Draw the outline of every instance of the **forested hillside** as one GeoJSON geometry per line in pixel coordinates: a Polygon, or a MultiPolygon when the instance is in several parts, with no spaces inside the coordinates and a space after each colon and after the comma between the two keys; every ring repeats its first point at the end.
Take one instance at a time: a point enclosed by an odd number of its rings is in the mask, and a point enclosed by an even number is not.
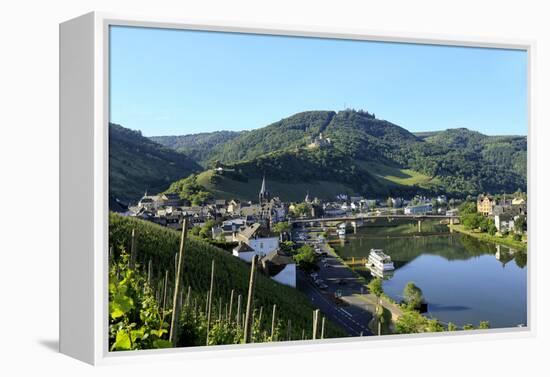
{"type": "Polygon", "coordinates": [[[365,111],[344,110],[339,112],[327,111],[314,111],[299,113],[262,128],[243,133],[208,151],[204,150],[201,158],[211,163],[218,161],[235,170],[233,174],[225,173],[222,178],[209,174],[210,181],[201,180],[219,195],[227,187],[233,187],[229,191],[234,194],[239,182],[247,182],[266,174],[273,180],[286,184],[309,183],[311,187],[317,184],[331,182],[344,185],[349,192],[378,196],[408,194],[415,191],[420,192],[447,193],[456,196],[464,196],[481,192],[512,192],[518,189],[526,190],[526,136],[489,136],[462,128],[444,131],[413,134],[401,127],[380,119],[365,111]],[[315,137],[321,134],[328,143],[320,148],[307,148],[315,137]]]}
{"type": "Polygon", "coordinates": [[[414,134],[388,121],[377,119],[375,115],[365,111],[346,110],[342,111],[311,111],[299,113],[264,127],[244,132],[221,132],[173,137],[159,137],[152,139],[176,149],[187,151],[200,162],[204,169],[216,163],[229,169],[217,175],[208,170],[197,177],[213,194],[225,197],[238,194],[240,189],[247,192],[249,182],[253,184],[265,174],[283,190],[292,193],[294,189],[301,191],[291,196],[302,195],[303,189],[314,191],[316,185],[324,184],[329,190],[317,190],[323,195],[330,195],[337,190],[370,196],[405,195],[417,193],[445,193],[455,196],[475,195],[481,192],[514,192],[518,189],[526,190],[527,141],[525,136],[488,136],[463,128],[414,134]]]}
{"type": "Polygon", "coordinates": [[[167,147],[183,153],[193,159],[200,164],[206,167],[211,156],[215,154],[218,150],[222,148],[224,144],[236,138],[246,132],[224,131],[215,131],[217,132],[195,134],[176,136],[160,136],[150,137],[151,140],[167,147]]]}
{"type": "Polygon", "coordinates": [[[156,143],[142,136],[140,132],[128,129],[116,124],[109,124],[109,174],[110,202],[115,203],[117,199],[125,203],[137,201],[147,191],[154,193],[165,190],[172,182],[202,169],[197,163],[183,154],[156,143]]]}

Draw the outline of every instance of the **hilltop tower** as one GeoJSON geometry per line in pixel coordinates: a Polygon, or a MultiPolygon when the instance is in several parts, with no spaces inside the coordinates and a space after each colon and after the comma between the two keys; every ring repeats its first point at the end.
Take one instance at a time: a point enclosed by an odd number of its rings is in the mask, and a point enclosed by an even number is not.
{"type": "Polygon", "coordinates": [[[260,204],[269,202],[270,198],[270,194],[267,188],[265,176],[265,174],[264,174],[261,187],[259,194],[259,202],[260,204]]]}

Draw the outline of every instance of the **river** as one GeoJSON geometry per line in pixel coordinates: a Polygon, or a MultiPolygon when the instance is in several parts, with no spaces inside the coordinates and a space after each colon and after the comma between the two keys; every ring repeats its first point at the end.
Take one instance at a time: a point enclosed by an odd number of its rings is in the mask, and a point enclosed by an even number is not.
{"type": "MultiPolygon", "coordinates": [[[[470,323],[477,326],[480,321],[489,321],[491,328],[504,328],[527,324],[527,259],[526,252],[518,252],[507,247],[479,241],[467,235],[447,233],[446,227],[435,222],[423,224],[422,231],[432,235],[417,235],[418,228],[416,223],[401,222],[379,227],[374,224],[359,229],[357,234],[347,234],[345,244],[337,243],[333,245],[340,256],[346,259],[353,257],[358,258],[368,257],[371,248],[383,249],[386,254],[390,255],[396,268],[394,272],[386,276],[383,285],[385,293],[398,302],[402,299],[402,290],[410,280],[420,287],[428,304],[428,316],[436,318],[445,323],[450,321],[460,326],[470,323]]],[[[357,271],[370,279],[370,271],[359,267],[357,271]]]]}

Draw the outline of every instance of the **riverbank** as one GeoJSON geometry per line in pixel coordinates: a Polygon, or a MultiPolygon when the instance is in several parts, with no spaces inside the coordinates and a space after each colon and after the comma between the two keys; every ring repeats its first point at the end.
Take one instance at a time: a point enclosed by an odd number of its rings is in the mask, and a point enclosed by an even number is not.
{"type": "Polygon", "coordinates": [[[357,280],[363,287],[363,289],[360,294],[354,294],[370,305],[372,314],[375,315],[375,309],[378,303],[379,302],[390,314],[391,319],[395,320],[402,315],[402,307],[389,296],[383,293],[380,299],[373,294],[368,293],[368,285],[369,281],[348,264],[347,261],[342,258],[331,245],[325,242],[324,244],[330,255],[340,262],[339,263],[353,274],[357,280]]]}
{"type": "Polygon", "coordinates": [[[454,225],[450,224],[449,228],[451,232],[455,232],[462,233],[482,241],[495,243],[503,245],[514,249],[523,251],[527,251],[527,243],[523,243],[522,241],[516,241],[508,237],[502,237],[494,235],[494,236],[487,233],[476,232],[469,230],[465,229],[463,225],[454,225]]]}

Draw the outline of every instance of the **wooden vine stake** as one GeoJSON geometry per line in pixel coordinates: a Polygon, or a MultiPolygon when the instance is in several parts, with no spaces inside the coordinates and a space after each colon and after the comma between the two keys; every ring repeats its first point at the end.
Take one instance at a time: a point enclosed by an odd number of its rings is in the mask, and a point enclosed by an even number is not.
{"type": "Polygon", "coordinates": [[[243,338],[244,343],[250,343],[251,335],[251,325],[250,321],[252,313],[253,300],[254,294],[255,278],[257,257],[255,254],[252,259],[252,263],[251,268],[249,285],[246,310],[244,325],[244,340],[243,338]]]}
{"type": "Polygon", "coordinates": [[[188,288],[187,293],[185,300],[185,305],[186,307],[190,306],[191,294],[191,287],[189,284],[188,288]]]}
{"type": "Polygon", "coordinates": [[[259,326],[261,330],[262,317],[263,315],[263,306],[260,307],[260,308],[258,320],[259,326]]]}
{"type": "Polygon", "coordinates": [[[148,284],[151,285],[152,279],[152,261],[153,260],[149,259],[148,267],[147,280],[148,284]]]}
{"type": "Polygon", "coordinates": [[[317,336],[318,323],[319,315],[319,309],[315,309],[313,313],[313,330],[312,339],[315,340],[316,340],[317,336]]]}
{"type": "Polygon", "coordinates": [[[323,315],[322,319],[321,332],[321,339],[324,339],[325,325],[325,318],[323,315]]]}
{"type": "Polygon", "coordinates": [[[229,305],[229,314],[228,312],[229,321],[232,321],[232,311],[234,295],[234,289],[231,290],[229,305]]]}
{"type": "Polygon", "coordinates": [[[215,262],[216,261],[212,260],[211,271],[211,277],[209,294],[207,304],[208,302],[207,311],[207,320],[206,341],[206,345],[208,345],[209,334],[211,318],[212,304],[213,292],[214,278],[215,266],[215,262]]]}
{"type": "Polygon", "coordinates": [[[137,256],[137,247],[136,232],[135,228],[132,229],[131,238],[130,258],[130,268],[133,269],[135,268],[135,264],[137,256]]]}
{"type": "Polygon", "coordinates": [[[177,327],[179,310],[178,306],[178,302],[177,298],[179,293],[180,288],[181,278],[183,267],[183,260],[185,244],[187,236],[187,219],[184,219],[183,222],[181,238],[180,246],[175,279],[174,294],[173,306],[170,329],[169,340],[175,348],[177,341],[177,327]]]}
{"type": "Polygon", "coordinates": [[[165,273],[164,283],[163,294],[163,308],[162,306],[163,319],[165,316],[167,303],[167,299],[168,293],[167,295],[168,289],[168,270],[166,270],[165,273]]]}
{"type": "Polygon", "coordinates": [[[237,327],[240,328],[241,320],[241,315],[242,299],[242,295],[240,294],[238,295],[237,304],[237,312],[236,317],[237,327]]]}
{"type": "Polygon", "coordinates": [[[276,316],[276,304],[274,304],[273,307],[272,314],[271,331],[271,341],[274,341],[275,328],[276,316]]]}

